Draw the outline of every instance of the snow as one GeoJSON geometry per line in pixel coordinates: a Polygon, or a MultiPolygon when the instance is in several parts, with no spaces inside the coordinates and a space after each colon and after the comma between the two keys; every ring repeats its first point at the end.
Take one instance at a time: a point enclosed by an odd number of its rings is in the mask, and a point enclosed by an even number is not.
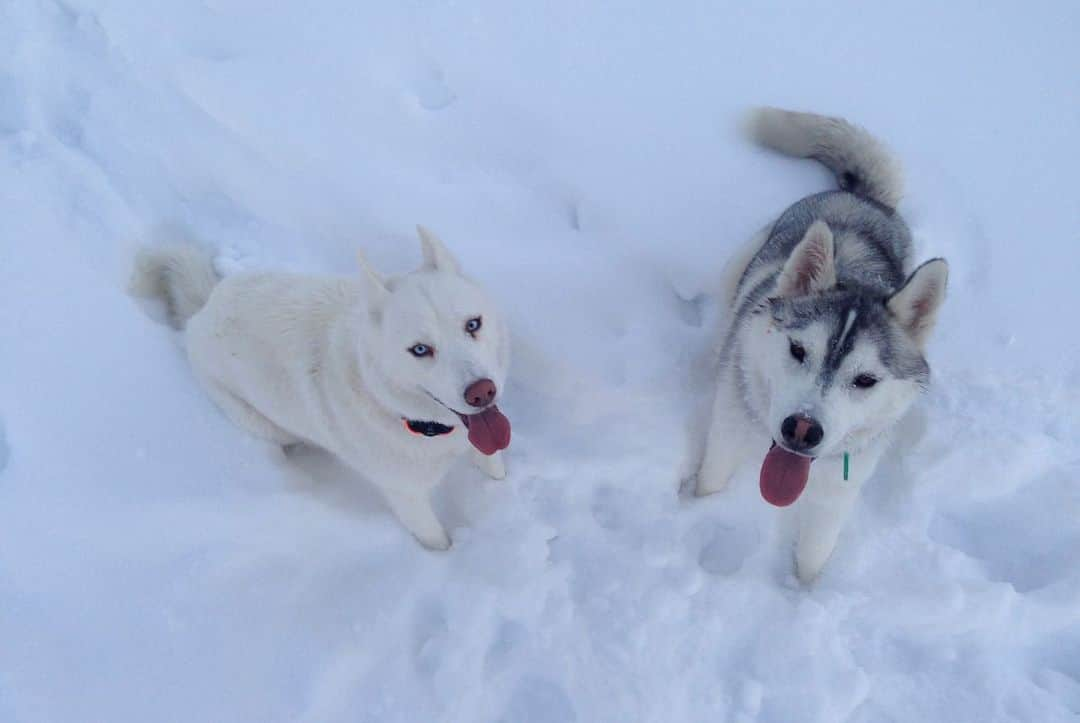
{"type": "Polygon", "coordinates": [[[572,3],[439,2],[270,4],[239,0],[137,2],[59,0],[0,4],[0,720],[491,721],[1066,721],[1080,716],[1080,443],[1080,366],[1070,312],[1076,303],[1079,5],[954,3],[572,3]],[[759,499],[754,469],[744,469],[728,492],[700,501],[678,493],[699,448],[719,270],[736,247],[789,203],[830,183],[821,168],[752,149],[736,132],[741,111],[764,103],[846,115],[887,140],[907,165],[910,191],[903,205],[924,258],[941,254],[951,261],[950,295],[931,352],[935,380],[866,491],[823,577],[806,589],[791,576],[790,519],[759,499]],[[515,424],[506,482],[489,481],[462,465],[437,495],[455,547],[444,555],[421,550],[356,476],[314,451],[290,460],[231,426],[195,384],[177,339],[122,291],[134,244],[180,230],[216,246],[222,270],[271,268],[350,273],[359,247],[384,271],[405,271],[420,258],[412,228],[419,221],[438,231],[505,309],[515,331],[515,365],[504,408],[515,424]]]}

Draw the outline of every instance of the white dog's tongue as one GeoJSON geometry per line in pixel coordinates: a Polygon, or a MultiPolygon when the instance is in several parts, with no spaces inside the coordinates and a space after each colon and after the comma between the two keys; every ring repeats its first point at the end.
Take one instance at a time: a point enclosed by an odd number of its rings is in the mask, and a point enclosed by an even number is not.
{"type": "Polygon", "coordinates": [[[803,491],[808,480],[811,458],[795,454],[778,445],[774,444],[765,457],[760,472],[760,490],[763,497],[767,502],[780,507],[792,505],[803,491]]]}
{"type": "Polygon", "coordinates": [[[461,417],[469,432],[468,437],[471,444],[485,455],[491,455],[500,450],[504,449],[509,446],[511,435],[511,428],[509,420],[500,412],[496,406],[492,405],[480,413],[461,417]]]}

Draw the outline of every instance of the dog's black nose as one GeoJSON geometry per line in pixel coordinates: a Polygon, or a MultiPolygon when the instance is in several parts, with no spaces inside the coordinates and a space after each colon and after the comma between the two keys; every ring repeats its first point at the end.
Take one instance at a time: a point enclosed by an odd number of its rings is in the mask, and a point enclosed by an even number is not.
{"type": "Polygon", "coordinates": [[[804,415],[790,415],[782,422],[781,431],[784,442],[794,452],[808,452],[818,445],[823,438],[824,432],[820,423],[816,420],[804,415]]]}

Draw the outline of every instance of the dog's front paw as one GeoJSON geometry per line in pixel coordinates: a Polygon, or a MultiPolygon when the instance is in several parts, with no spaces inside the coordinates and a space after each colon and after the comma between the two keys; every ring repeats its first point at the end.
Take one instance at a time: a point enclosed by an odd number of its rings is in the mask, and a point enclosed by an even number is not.
{"type": "Polygon", "coordinates": [[[503,480],[506,476],[506,470],[502,452],[497,452],[492,455],[484,455],[474,451],[474,461],[476,466],[489,477],[496,480],[503,480]]]}
{"type": "Polygon", "coordinates": [[[418,541],[427,549],[435,551],[443,551],[448,550],[451,546],[451,539],[446,532],[441,530],[438,532],[430,532],[423,535],[417,534],[415,536],[418,541]]]}
{"type": "Polygon", "coordinates": [[[489,477],[496,480],[501,480],[505,479],[507,475],[504,462],[500,457],[491,460],[486,470],[489,477]]]}
{"type": "Polygon", "coordinates": [[[794,561],[795,573],[800,582],[805,586],[811,585],[819,576],[827,560],[827,557],[823,559],[814,559],[807,557],[801,557],[796,555],[794,561]]]}
{"type": "Polygon", "coordinates": [[[721,476],[713,474],[708,474],[703,470],[697,474],[695,489],[695,496],[702,497],[722,491],[728,484],[729,478],[725,476],[721,476]]]}

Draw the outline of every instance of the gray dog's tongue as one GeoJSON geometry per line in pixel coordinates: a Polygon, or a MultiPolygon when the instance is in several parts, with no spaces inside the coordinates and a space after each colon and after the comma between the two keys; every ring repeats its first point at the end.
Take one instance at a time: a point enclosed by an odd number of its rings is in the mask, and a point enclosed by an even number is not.
{"type": "Polygon", "coordinates": [[[509,446],[511,435],[511,428],[509,420],[500,412],[496,406],[492,405],[478,414],[462,416],[463,422],[469,431],[468,437],[473,446],[486,455],[491,455],[500,450],[504,449],[509,446]]]}
{"type": "Polygon", "coordinates": [[[760,473],[760,490],[764,499],[771,504],[782,507],[790,505],[795,502],[805,488],[808,480],[811,458],[795,454],[775,444],[765,456],[760,473]]]}

